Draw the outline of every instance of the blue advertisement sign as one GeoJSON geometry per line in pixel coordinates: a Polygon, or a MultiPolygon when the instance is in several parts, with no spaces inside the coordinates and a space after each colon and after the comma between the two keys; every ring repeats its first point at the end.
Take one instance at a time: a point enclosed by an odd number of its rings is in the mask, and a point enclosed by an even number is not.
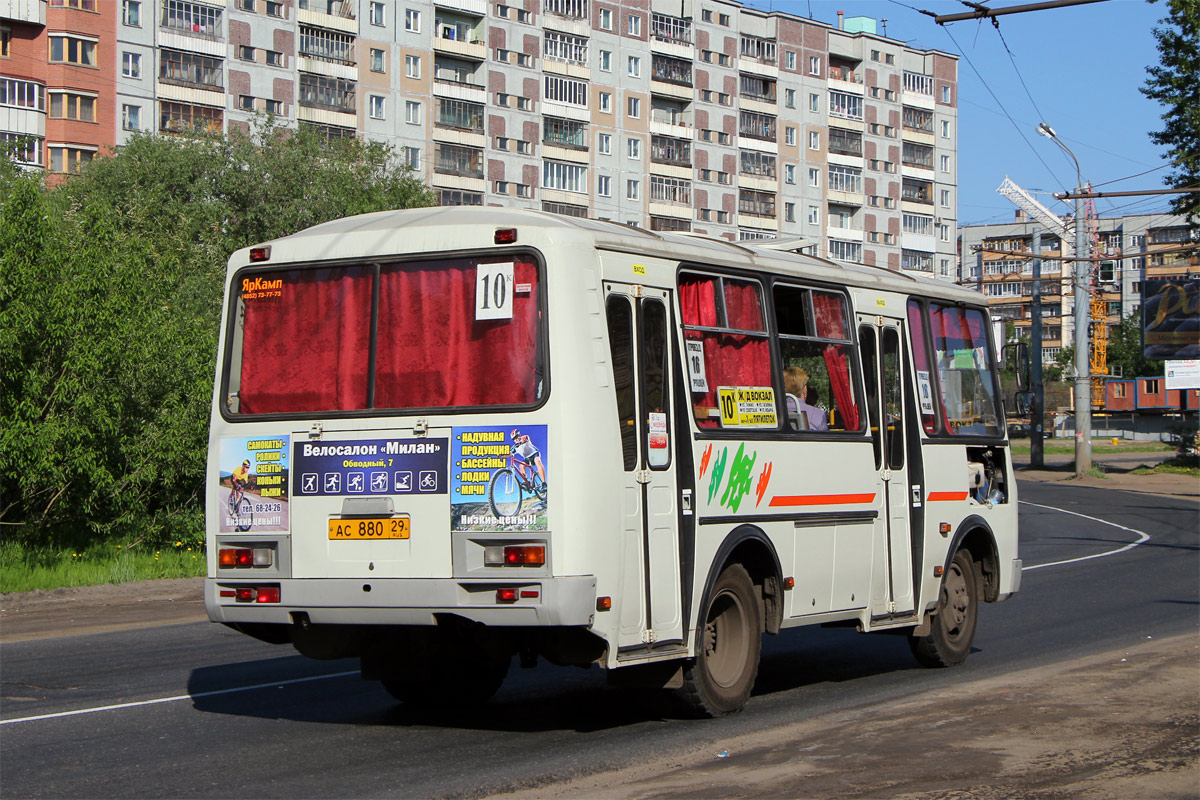
{"type": "Polygon", "coordinates": [[[305,442],[295,444],[292,471],[292,496],[367,496],[413,494],[447,494],[447,469],[449,445],[446,438],[423,438],[419,439],[383,439],[305,442]]]}
{"type": "Polygon", "coordinates": [[[549,477],[547,459],[547,425],[516,426],[457,427],[453,429],[450,478],[450,494],[452,531],[515,530],[546,530],[548,526],[547,483],[549,477]]]}
{"type": "Polygon", "coordinates": [[[289,527],[289,476],[288,453],[291,436],[285,435],[222,437],[219,444],[217,493],[220,503],[219,531],[223,533],[270,532],[287,531],[289,527]]]}

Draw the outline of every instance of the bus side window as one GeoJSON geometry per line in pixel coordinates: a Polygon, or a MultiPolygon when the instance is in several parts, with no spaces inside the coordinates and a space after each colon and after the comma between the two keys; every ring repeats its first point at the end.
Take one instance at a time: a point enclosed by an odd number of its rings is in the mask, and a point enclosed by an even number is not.
{"type": "Polygon", "coordinates": [[[859,332],[864,380],[865,400],[867,407],[871,434],[874,450],[876,470],[882,467],[881,434],[880,430],[878,382],[879,370],[877,359],[876,333],[873,326],[860,326],[859,332]]]}
{"type": "Polygon", "coordinates": [[[633,316],[631,302],[625,297],[612,294],[606,304],[606,312],[618,416],[619,434],[622,445],[624,471],[635,469],[637,454],[637,428],[635,418],[635,379],[633,352],[633,316]]]}
{"type": "Polygon", "coordinates": [[[790,429],[796,431],[860,431],[861,423],[851,370],[853,358],[845,297],[837,293],[778,283],[771,289],[778,331],[779,350],[790,429]],[[793,405],[797,407],[797,413],[792,413],[793,405]]]}
{"type": "Polygon", "coordinates": [[[708,429],[721,427],[721,415],[718,405],[718,389],[722,387],[743,387],[772,390],[772,384],[766,324],[760,288],[756,281],[713,275],[682,273],[679,280],[679,292],[693,409],[698,427],[708,429]]]}

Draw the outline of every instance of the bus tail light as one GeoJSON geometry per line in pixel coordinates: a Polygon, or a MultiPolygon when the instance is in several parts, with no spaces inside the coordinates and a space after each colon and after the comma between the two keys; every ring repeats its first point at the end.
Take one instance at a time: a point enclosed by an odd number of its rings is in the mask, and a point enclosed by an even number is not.
{"type": "Polygon", "coordinates": [[[240,602],[250,602],[254,600],[256,596],[256,592],[255,587],[244,586],[235,588],[235,599],[240,602]]]}
{"type": "Polygon", "coordinates": [[[271,548],[226,548],[219,550],[218,561],[220,567],[225,568],[265,567],[273,565],[273,552],[271,548]]]}
{"type": "Polygon", "coordinates": [[[518,598],[518,591],[514,588],[506,587],[497,589],[496,594],[496,601],[499,603],[508,603],[515,602],[518,598]]]}
{"type": "Polygon", "coordinates": [[[230,589],[220,589],[220,597],[233,597],[238,603],[281,603],[281,588],[277,585],[266,585],[262,586],[237,586],[230,589]]]}
{"type": "Polygon", "coordinates": [[[509,545],[507,546],[489,546],[484,549],[484,562],[486,566],[544,566],[546,562],[545,551],[545,545],[509,545]]]}
{"type": "Polygon", "coordinates": [[[263,246],[261,247],[255,247],[251,248],[249,255],[251,263],[255,263],[270,260],[271,250],[270,246],[263,246]]]}
{"type": "Polygon", "coordinates": [[[494,243],[498,245],[507,244],[513,244],[517,242],[517,230],[511,229],[499,229],[495,230],[494,239],[494,243]]]}

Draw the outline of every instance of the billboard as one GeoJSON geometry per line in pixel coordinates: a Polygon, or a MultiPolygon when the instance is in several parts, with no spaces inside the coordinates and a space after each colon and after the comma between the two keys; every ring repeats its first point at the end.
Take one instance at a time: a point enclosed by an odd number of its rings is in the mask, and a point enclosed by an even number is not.
{"type": "Polygon", "coordinates": [[[1143,356],[1148,360],[1189,359],[1200,357],[1200,278],[1192,277],[1156,278],[1144,280],[1142,287],[1142,305],[1143,356]]]}

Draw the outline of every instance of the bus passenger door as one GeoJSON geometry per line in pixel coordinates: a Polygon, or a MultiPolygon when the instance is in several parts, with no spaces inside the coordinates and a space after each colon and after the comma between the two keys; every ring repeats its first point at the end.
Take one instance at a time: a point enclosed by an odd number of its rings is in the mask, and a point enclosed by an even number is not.
{"type": "Polygon", "coordinates": [[[876,543],[872,585],[872,617],[876,619],[911,615],[915,608],[912,568],[913,555],[909,502],[920,502],[911,485],[906,457],[907,441],[904,408],[904,366],[901,321],[889,318],[860,315],[860,339],[870,423],[883,502],[882,540],[876,543]]]}
{"type": "Polygon", "coordinates": [[[672,455],[674,451],[670,371],[671,331],[668,292],[657,289],[606,283],[606,306],[625,469],[622,510],[624,520],[619,648],[631,649],[682,641],[683,633],[676,496],[678,491],[672,455]]]}

